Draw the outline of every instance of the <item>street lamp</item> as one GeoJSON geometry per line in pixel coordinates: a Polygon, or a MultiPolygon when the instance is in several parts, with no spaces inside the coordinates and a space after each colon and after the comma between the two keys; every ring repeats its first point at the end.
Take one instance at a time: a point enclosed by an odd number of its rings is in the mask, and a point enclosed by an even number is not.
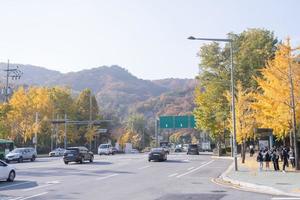
{"type": "Polygon", "coordinates": [[[231,105],[232,103],[232,113],[233,131],[233,147],[234,155],[235,171],[239,170],[238,169],[237,162],[237,154],[236,135],[236,123],[235,106],[235,102],[234,83],[234,74],[233,55],[233,51],[232,44],[233,40],[231,39],[210,38],[196,38],[192,36],[188,37],[189,40],[196,40],[207,41],[224,42],[228,42],[230,46],[230,54],[231,72],[231,86],[232,100],[231,105]]]}

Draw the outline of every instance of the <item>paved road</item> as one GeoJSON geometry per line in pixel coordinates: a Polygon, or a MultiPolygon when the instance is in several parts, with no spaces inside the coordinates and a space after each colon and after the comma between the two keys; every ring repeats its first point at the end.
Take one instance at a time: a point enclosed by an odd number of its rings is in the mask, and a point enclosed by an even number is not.
{"type": "Polygon", "coordinates": [[[232,160],[220,159],[215,159],[207,155],[194,156],[182,154],[174,154],[168,156],[168,161],[164,162],[148,162],[146,154],[133,154],[129,155],[101,156],[96,155],[94,163],[74,164],[65,165],[60,158],[40,158],[35,163],[28,162],[12,164],[17,168],[17,177],[15,183],[0,182],[0,199],[20,200],[31,199],[78,199],[133,200],[196,200],[194,199],[226,200],[239,199],[248,200],[272,199],[272,197],[267,195],[246,192],[218,185],[212,182],[211,179],[219,176],[230,164],[232,160]]]}

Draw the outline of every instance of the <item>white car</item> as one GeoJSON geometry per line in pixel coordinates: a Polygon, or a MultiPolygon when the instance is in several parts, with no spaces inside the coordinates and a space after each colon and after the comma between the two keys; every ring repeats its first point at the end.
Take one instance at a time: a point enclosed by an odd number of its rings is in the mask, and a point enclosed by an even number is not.
{"type": "Polygon", "coordinates": [[[15,168],[14,168],[10,166],[6,163],[0,160],[0,180],[5,180],[10,182],[14,181],[14,180],[16,176],[16,172],[15,168]]]}
{"type": "Polygon", "coordinates": [[[52,150],[54,151],[49,152],[49,156],[51,157],[58,156],[63,156],[65,151],[65,149],[63,148],[58,148],[56,149],[52,150]]]}
{"type": "Polygon", "coordinates": [[[23,162],[23,160],[29,160],[33,162],[36,159],[37,155],[37,154],[34,148],[28,147],[24,148],[17,148],[10,152],[5,156],[5,160],[7,164],[8,163],[12,161],[23,162]]]}
{"type": "Polygon", "coordinates": [[[99,144],[98,150],[98,154],[101,155],[111,155],[109,154],[113,155],[114,154],[113,149],[111,145],[112,144],[101,144],[100,146],[99,144]]]}

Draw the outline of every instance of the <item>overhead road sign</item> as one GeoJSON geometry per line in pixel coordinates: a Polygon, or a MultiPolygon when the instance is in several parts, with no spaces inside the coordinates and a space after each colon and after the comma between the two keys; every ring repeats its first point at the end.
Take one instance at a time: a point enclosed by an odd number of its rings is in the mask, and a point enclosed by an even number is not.
{"type": "Polygon", "coordinates": [[[191,128],[195,128],[195,120],[193,115],[185,115],[181,116],[160,116],[159,119],[159,128],[162,129],[179,129],[184,128],[182,129],[191,128]]]}

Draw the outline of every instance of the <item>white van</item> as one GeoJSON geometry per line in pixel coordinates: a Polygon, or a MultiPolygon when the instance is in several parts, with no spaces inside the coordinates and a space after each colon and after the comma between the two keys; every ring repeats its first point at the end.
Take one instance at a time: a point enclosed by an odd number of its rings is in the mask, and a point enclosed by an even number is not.
{"type": "Polygon", "coordinates": [[[111,145],[112,144],[100,144],[98,148],[98,154],[101,155],[111,155],[109,154],[113,155],[114,154],[113,149],[111,145]]]}

